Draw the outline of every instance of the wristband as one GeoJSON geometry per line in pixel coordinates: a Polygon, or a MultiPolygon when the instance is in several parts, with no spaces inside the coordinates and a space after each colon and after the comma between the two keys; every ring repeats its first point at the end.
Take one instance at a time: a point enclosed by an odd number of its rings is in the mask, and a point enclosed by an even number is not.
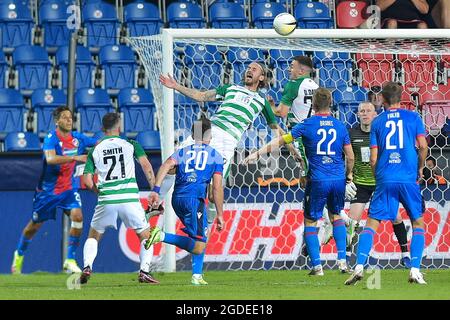
{"type": "Polygon", "coordinates": [[[159,194],[160,192],[160,186],[154,186],[152,190],[151,191],[159,194]]]}

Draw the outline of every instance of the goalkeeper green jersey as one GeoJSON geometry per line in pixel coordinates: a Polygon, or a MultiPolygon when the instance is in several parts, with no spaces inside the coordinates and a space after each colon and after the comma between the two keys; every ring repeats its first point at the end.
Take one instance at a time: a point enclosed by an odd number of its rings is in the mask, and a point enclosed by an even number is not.
{"type": "Polygon", "coordinates": [[[318,87],[317,83],[316,83],[308,76],[302,76],[294,80],[289,81],[284,88],[283,94],[281,99],[281,103],[290,107],[288,114],[288,126],[291,128],[313,114],[312,107],[312,97],[314,92],[318,87]]]}
{"type": "Polygon", "coordinates": [[[235,85],[225,85],[220,87],[216,88],[216,96],[217,100],[223,100],[223,102],[215,113],[211,118],[211,122],[215,125],[228,133],[238,141],[242,138],[243,134],[259,115],[261,113],[263,114],[268,124],[278,124],[269,103],[260,93],[249,90],[243,86],[235,85]]]}
{"type": "Polygon", "coordinates": [[[354,153],[355,157],[355,162],[353,172],[353,182],[357,184],[365,185],[370,186],[375,186],[375,180],[370,164],[370,132],[365,132],[361,130],[360,125],[355,128],[350,129],[350,133],[351,143],[354,153]]]}

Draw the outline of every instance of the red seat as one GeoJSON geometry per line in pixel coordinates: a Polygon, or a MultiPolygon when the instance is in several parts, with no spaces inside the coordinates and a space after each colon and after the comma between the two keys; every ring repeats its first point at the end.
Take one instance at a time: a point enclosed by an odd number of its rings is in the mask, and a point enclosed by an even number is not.
{"type": "Polygon", "coordinates": [[[337,24],[338,28],[355,28],[359,26],[367,20],[364,18],[366,6],[367,8],[367,3],[363,1],[341,1],[337,6],[336,10],[336,14],[337,24]]]}
{"type": "Polygon", "coordinates": [[[438,86],[433,85],[421,87],[419,91],[419,100],[420,104],[436,104],[445,105],[450,104],[450,82],[446,85],[436,85],[438,86]]]}
{"type": "Polygon", "coordinates": [[[392,54],[376,54],[365,53],[361,54],[357,54],[356,57],[358,66],[362,73],[362,87],[382,86],[385,82],[393,80],[394,70],[394,63],[392,54]]]}
{"type": "Polygon", "coordinates": [[[450,102],[448,105],[430,104],[424,104],[422,108],[422,113],[425,120],[425,124],[427,131],[433,134],[440,132],[441,128],[442,128],[446,121],[446,116],[450,116],[450,102]]]}
{"type": "Polygon", "coordinates": [[[427,55],[412,55],[400,54],[399,59],[402,64],[403,71],[404,75],[404,83],[406,87],[420,87],[432,85],[434,84],[434,77],[436,70],[436,62],[433,56],[427,55]]]}

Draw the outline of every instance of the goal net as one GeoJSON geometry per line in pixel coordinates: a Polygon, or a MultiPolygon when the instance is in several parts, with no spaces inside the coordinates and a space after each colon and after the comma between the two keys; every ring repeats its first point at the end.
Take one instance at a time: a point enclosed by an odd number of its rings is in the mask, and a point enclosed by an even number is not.
{"type": "MultiPolygon", "coordinates": [[[[431,30],[322,30],[296,30],[290,37],[280,37],[272,30],[199,30],[165,29],[161,35],[128,39],[144,65],[157,108],[157,123],[161,136],[163,161],[171,154],[179,143],[189,135],[193,121],[203,115],[210,117],[219,107],[220,102],[199,103],[161,86],[158,75],[170,73],[184,86],[205,90],[215,89],[223,84],[241,84],[243,71],[251,62],[257,60],[263,62],[269,70],[269,87],[260,94],[271,95],[278,105],[289,76],[288,68],[293,56],[308,55],[314,63],[313,79],[320,85],[332,90],[334,115],[351,127],[358,124],[357,109],[360,102],[369,100],[381,109],[379,91],[385,81],[396,81],[403,85],[402,107],[419,112],[427,129],[431,157],[435,160],[435,167],[429,171],[428,179],[422,186],[426,209],[424,216],[426,227],[426,246],[423,263],[427,267],[448,267],[450,263],[449,171],[450,63],[450,41],[431,30]]],[[[282,150],[248,166],[241,165],[240,161],[253,150],[275,137],[261,115],[245,133],[237,149],[225,190],[225,229],[220,233],[213,229],[206,249],[205,270],[220,269],[240,270],[299,269],[308,266],[308,259],[302,254],[303,238],[303,191],[299,185],[300,170],[297,163],[287,150],[282,150]]],[[[385,268],[400,268],[401,252],[390,223],[382,223],[376,236],[369,263],[385,268]]],[[[156,260],[164,271],[190,270],[190,256],[185,251],[159,245],[155,247],[156,260]]],[[[161,224],[168,231],[179,231],[180,226],[166,198],[166,214],[151,222],[161,224]]],[[[320,248],[325,267],[336,268],[336,246],[333,239],[320,248]]],[[[410,239],[412,234],[411,225],[404,209],[400,208],[410,239]]],[[[364,227],[367,216],[367,207],[358,228],[364,227]]],[[[279,123],[286,129],[285,119],[279,119],[279,123]]],[[[354,262],[356,247],[349,261],[354,262]]]]}

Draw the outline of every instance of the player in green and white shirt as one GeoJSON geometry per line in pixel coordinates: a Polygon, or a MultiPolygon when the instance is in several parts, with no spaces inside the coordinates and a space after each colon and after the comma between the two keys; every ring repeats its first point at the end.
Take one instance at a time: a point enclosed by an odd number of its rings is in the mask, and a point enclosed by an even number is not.
{"type": "Polygon", "coordinates": [[[136,158],[141,166],[151,188],[153,188],[155,177],[152,167],[142,147],[135,141],[124,139],[119,136],[120,128],[120,115],[116,113],[108,113],[103,117],[102,122],[105,133],[105,137],[89,152],[84,171],[84,178],[86,186],[98,194],[98,202],[92,220],[88,238],[84,246],[84,268],[79,282],[83,284],[87,282],[92,272],[93,263],[97,254],[98,243],[108,226],[117,229],[116,223],[118,216],[122,220],[126,227],[135,230],[141,242],[139,282],[148,283],[159,283],[149,274],[151,260],[153,254],[152,250],[145,250],[144,246],[146,239],[150,236],[149,227],[144,210],[140,202],[139,191],[136,180],[134,159],[136,158]],[[94,183],[93,176],[97,171],[98,177],[98,184],[94,183]]]}

